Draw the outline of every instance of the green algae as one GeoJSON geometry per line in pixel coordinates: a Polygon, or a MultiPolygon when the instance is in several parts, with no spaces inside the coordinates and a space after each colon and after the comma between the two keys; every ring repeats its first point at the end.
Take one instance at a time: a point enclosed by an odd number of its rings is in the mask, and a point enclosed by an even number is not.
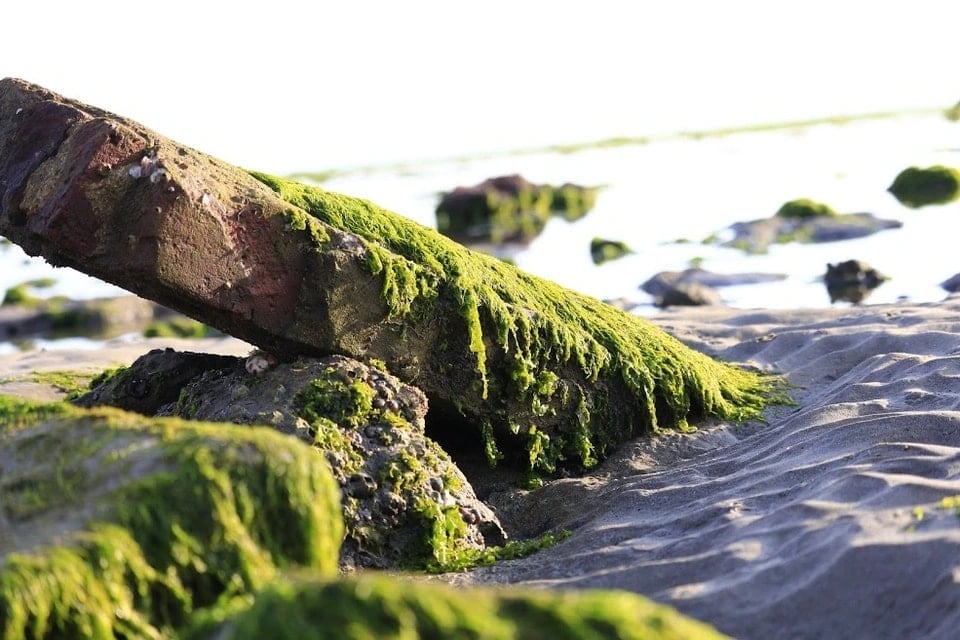
{"type": "Polygon", "coordinates": [[[298,393],[295,401],[295,407],[299,409],[301,416],[310,422],[323,418],[353,428],[366,423],[373,408],[373,400],[376,396],[376,391],[371,385],[361,380],[345,380],[336,369],[329,367],[318,377],[314,379],[298,393]]]}
{"type": "Polygon", "coordinates": [[[94,389],[109,382],[119,375],[123,375],[130,367],[124,365],[124,366],[113,367],[105,369],[91,379],[87,388],[90,390],[94,389]]]}
{"type": "Polygon", "coordinates": [[[73,409],[69,405],[58,403],[37,403],[5,395],[0,395],[0,437],[19,428],[32,425],[51,417],[70,413],[73,409]]]}
{"type": "Polygon", "coordinates": [[[218,334],[219,332],[199,321],[185,317],[176,317],[153,322],[143,330],[144,337],[185,338],[203,338],[218,334]]]}
{"type": "Polygon", "coordinates": [[[960,198],[960,170],[942,165],[935,165],[926,168],[916,167],[909,167],[898,174],[888,190],[900,203],[912,208],[917,208],[929,205],[944,204],[960,198]]]}
{"type": "Polygon", "coordinates": [[[775,215],[783,218],[804,220],[822,216],[836,217],[838,215],[836,211],[828,205],[806,198],[802,198],[785,202],[778,210],[775,215]]]}
{"type": "Polygon", "coordinates": [[[475,546],[456,503],[442,504],[442,496],[430,486],[432,480],[439,481],[444,490],[455,491],[461,488],[461,479],[453,473],[454,464],[442,451],[401,442],[400,430],[419,431],[415,426],[393,411],[375,407],[373,401],[378,393],[367,380],[348,376],[333,367],[328,367],[296,394],[293,403],[298,415],[309,423],[315,432],[314,445],[332,459],[335,472],[342,484],[365,471],[364,464],[369,453],[362,450],[351,432],[368,425],[375,425],[380,434],[381,447],[376,454],[380,469],[375,480],[380,494],[365,504],[347,492],[342,503],[347,538],[360,548],[376,556],[384,556],[389,548],[400,548],[397,539],[389,540],[390,531],[376,526],[359,516],[361,509],[380,509],[384,503],[393,500],[405,507],[396,525],[411,528],[419,540],[402,548],[402,556],[395,561],[407,569],[463,565],[462,557],[475,546]]]}
{"type": "MultiPolygon", "coordinates": [[[[466,327],[467,343],[474,360],[474,387],[487,406],[520,402],[534,418],[540,403],[574,405],[578,421],[553,431],[549,447],[538,433],[524,439],[528,458],[534,468],[551,469],[560,458],[588,467],[624,439],[665,428],[688,429],[690,420],[710,416],[737,421],[758,418],[770,402],[789,402],[780,379],[724,364],[692,350],[643,319],[524,272],[494,258],[467,249],[436,232],[364,200],[254,172],[254,176],[279,194],[285,201],[310,213],[320,222],[359,236],[368,252],[367,266],[371,274],[383,276],[382,297],[390,319],[430,315],[430,306],[443,293],[453,298],[466,327]],[[528,395],[529,382],[546,370],[562,379],[549,398],[528,395]],[[577,380],[564,373],[575,372],[577,380]]],[[[513,434],[528,434],[533,423],[521,425],[512,413],[492,410],[489,418],[481,416],[479,424],[490,463],[499,459],[513,434]]]]}
{"type": "Polygon", "coordinates": [[[617,241],[594,237],[590,243],[590,250],[591,258],[594,264],[601,264],[621,258],[633,252],[627,244],[621,241],[617,241]]]}
{"type": "Polygon", "coordinates": [[[438,554],[425,567],[426,572],[435,574],[462,571],[484,566],[491,566],[497,562],[523,558],[553,546],[566,539],[571,535],[567,530],[557,532],[550,532],[529,540],[514,540],[508,541],[502,545],[484,547],[483,549],[450,547],[444,550],[448,552],[442,557],[438,554]]]}
{"type": "Polygon", "coordinates": [[[54,286],[56,284],[56,280],[52,278],[39,278],[26,281],[8,288],[5,292],[2,301],[0,301],[0,306],[14,306],[35,307],[41,304],[44,300],[33,295],[32,290],[47,288],[54,286]]]}
{"type": "Polygon", "coordinates": [[[30,382],[51,387],[65,394],[68,399],[78,396],[88,389],[92,379],[98,375],[89,372],[62,370],[52,370],[48,371],[37,371],[25,374],[0,378],[0,384],[22,381],[30,382]]]}
{"type": "Polygon", "coordinates": [[[215,637],[225,640],[264,638],[305,640],[335,637],[342,640],[437,638],[457,638],[495,640],[515,640],[543,638],[579,640],[614,638],[625,640],[706,640],[726,637],[707,625],[683,616],[674,609],[626,592],[596,590],[564,592],[517,588],[452,587],[373,574],[328,582],[299,574],[277,582],[250,601],[233,603],[226,613],[206,613],[195,618],[187,639],[215,637]]]}
{"type": "Polygon", "coordinates": [[[324,461],[307,446],[267,429],[147,418],[113,409],[82,410],[63,403],[35,404],[0,397],[0,459],[4,467],[3,485],[32,472],[33,492],[31,509],[5,485],[0,493],[0,511],[9,524],[0,543],[0,624],[4,640],[23,637],[166,638],[197,609],[264,588],[283,568],[308,567],[319,575],[334,576],[342,531],[337,488],[324,461]],[[35,529],[51,533],[26,537],[17,531],[35,529]]]}
{"type": "Polygon", "coordinates": [[[437,230],[443,235],[465,244],[488,241],[497,244],[509,242],[529,243],[541,233],[551,218],[555,215],[574,222],[586,215],[594,206],[599,188],[582,186],[569,183],[558,186],[531,183],[518,176],[505,176],[492,179],[470,188],[462,188],[444,196],[435,209],[437,230]]]}

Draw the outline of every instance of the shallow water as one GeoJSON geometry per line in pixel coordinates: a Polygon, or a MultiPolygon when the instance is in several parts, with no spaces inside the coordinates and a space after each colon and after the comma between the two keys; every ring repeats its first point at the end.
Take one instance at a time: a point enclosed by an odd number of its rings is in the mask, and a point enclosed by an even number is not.
{"type": "MultiPolygon", "coordinates": [[[[435,166],[405,175],[374,174],[350,176],[328,181],[326,188],[368,198],[431,226],[438,192],[463,184],[473,184],[493,175],[518,172],[534,182],[605,184],[593,211],[579,222],[552,221],[538,239],[515,257],[518,266],[572,288],[605,299],[622,297],[649,305],[651,299],[637,287],[658,271],[686,268],[692,260],[701,260],[703,268],[718,272],[761,271],[787,274],[787,281],[721,289],[725,302],[734,307],[814,307],[831,306],[821,279],[827,264],[850,259],[864,260],[891,278],[864,302],[874,304],[907,299],[918,302],[940,300],[947,294],[938,284],[960,270],[960,261],[953,259],[953,234],[960,211],[960,203],[912,210],[901,205],[885,189],[905,167],[960,163],[960,126],[939,116],[907,117],[693,139],[678,138],[646,144],[555,154],[510,157],[435,166]],[[815,245],[777,245],[765,255],[746,255],[738,250],[705,245],[700,241],[736,222],[769,217],[786,201],[805,196],[825,203],[842,213],[865,211],[904,222],[904,226],[861,239],[815,245]],[[594,267],[589,254],[589,240],[595,236],[624,241],[637,252],[617,261],[594,267]]],[[[656,313],[654,307],[638,307],[639,313],[656,313]]]]}
{"type": "MultiPolygon", "coordinates": [[[[667,136],[651,142],[562,153],[538,153],[432,163],[403,169],[378,169],[341,175],[323,184],[327,189],[365,198],[429,226],[434,226],[434,210],[441,192],[497,175],[519,173],[533,182],[605,185],[592,212],[576,223],[553,219],[540,237],[514,257],[517,266],[579,291],[605,299],[624,298],[640,304],[634,312],[648,315],[658,312],[639,285],[659,271],[683,269],[696,259],[704,269],[719,272],[758,271],[787,274],[785,281],[720,289],[726,305],[743,308],[829,307],[831,303],[821,279],[827,264],[850,259],[864,260],[891,278],[866,298],[865,305],[906,300],[921,302],[941,300],[947,293],[938,285],[960,270],[960,260],[953,258],[960,203],[909,210],[885,191],[898,173],[907,166],[960,165],[960,125],[936,114],[701,137],[667,136]],[[701,243],[704,238],[724,231],[731,223],[769,217],[786,201],[804,196],[826,203],[839,212],[869,211],[880,217],[902,220],[903,227],[855,240],[815,245],[776,245],[766,255],[747,255],[740,251],[701,243]],[[589,241],[596,236],[626,242],[636,253],[597,267],[590,260],[589,241]]],[[[84,298],[122,294],[121,290],[68,269],[56,269],[12,246],[0,250],[0,286],[4,289],[25,280],[49,276],[57,278],[57,286],[37,293],[84,298]]]]}

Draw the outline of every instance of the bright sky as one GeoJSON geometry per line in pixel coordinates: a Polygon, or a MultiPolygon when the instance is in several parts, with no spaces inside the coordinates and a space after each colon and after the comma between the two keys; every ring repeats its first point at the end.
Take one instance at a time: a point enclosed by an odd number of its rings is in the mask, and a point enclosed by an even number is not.
{"type": "Polygon", "coordinates": [[[171,138],[239,165],[275,172],[315,170],[650,133],[900,108],[950,106],[960,99],[956,41],[960,7],[958,0],[776,2],[771,0],[592,0],[585,2],[502,0],[371,0],[236,2],[166,0],[148,3],[110,1],[85,3],[36,0],[6,3],[0,50],[0,77],[21,77],[57,92],[134,119],[171,138]]]}

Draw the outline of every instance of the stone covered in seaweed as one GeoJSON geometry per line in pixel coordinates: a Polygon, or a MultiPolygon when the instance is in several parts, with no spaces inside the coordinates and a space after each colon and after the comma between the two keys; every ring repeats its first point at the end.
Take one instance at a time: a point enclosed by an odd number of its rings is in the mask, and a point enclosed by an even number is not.
{"type": "Polygon", "coordinates": [[[190,419],[266,425],[304,440],[326,457],[341,489],[345,535],[340,554],[340,568],[442,568],[460,563],[465,555],[478,557],[490,546],[502,545],[507,538],[495,514],[477,498],[469,482],[441,447],[425,435],[426,396],[420,390],[401,383],[396,377],[360,362],[336,355],[322,359],[304,358],[291,363],[278,363],[257,375],[247,372],[241,358],[155,349],[76,400],[81,405],[109,404],[154,415],[171,415],[190,419]]]}
{"type": "MultiPolygon", "coordinates": [[[[393,373],[428,392],[432,409],[444,415],[462,415],[464,420],[449,421],[448,429],[463,430],[465,421],[477,425],[490,464],[500,461],[550,475],[562,462],[577,468],[590,467],[622,441],[663,428],[688,429],[691,421],[711,415],[736,421],[759,417],[767,403],[787,401],[779,379],[739,369],[692,350],[643,319],[524,272],[487,255],[470,250],[422,226],[365,201],[264,174],[253,173],[289,203],[310,214],[310,220],[297,219],[308,235],[315,225],[340,229],[363,239],[357,255],[380,280],[385,322],[399,323],[405,354],[385,362],[393,373]]],[[[367,350],[380,336],[367,334],[367,350]]]]}
{"type": "Polygon", "coordinates": [[[590,252],[593,263],[598,265],[607,262],[618,259],[633,252],[625,242],[594,237],[590,243],[590,252]]]}
{"type": "Polygon", "coordinates": [[[914,208],[936,204],[944,204],[955,200],[960,194],[960,170],[940,165],[925,167],[909,167],[897,175],[888,190],[900,202],[906,206],[914,208]]]}
{"type": "Polygon", "coordinates": [[[559,215],[571,222],[582,217],[594,207],[597,189],[568,183],[558,186],[535,184],[518,175],[508,175],[488,179],[476,185],[467,187],[461,186],[443,195],[435,210],[438,230],[444,235],[468,246],[483,243],[498,245],[505,243],[528,243],[539,235],[552,215],[559,215]]]}
{"type": "Polygon", "coordinates": [[[327,577],[335,576],[342,529],[337,488],[325,461],[301,443],[266,429],[249,429],[169,419],[151,419],[114,409],[83,410],[64,404],[34,404],[0,396],[0,530],[0,625],[6,638],[41,637],[166,638],[196,610],[262,589],[284,569],[302,567],[327,577]]]}

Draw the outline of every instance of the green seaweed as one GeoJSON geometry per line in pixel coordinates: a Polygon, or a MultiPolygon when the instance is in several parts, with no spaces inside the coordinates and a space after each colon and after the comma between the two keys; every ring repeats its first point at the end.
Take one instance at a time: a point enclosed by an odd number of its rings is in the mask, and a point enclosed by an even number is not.
{"type": "Polygon", "coordinates": [[[64,393],[68,399],[77,397],[89,388],[91,380],[95,378],[95,374],[87,372],[63,370],[52,370],[50,371],[37,371],[21,375],[0,378],[0,384],[21,381],[26,381],[49,386],[64,393]]]}
{"type": "MultiPolygon", "coordinates": [[[[452,472],[453,463],[444,453],[410,445],[396,449],[385,449],[379,454],[384,457],[376,482],[379,488],[409,506],[406,523],[419,532],[419,544],[404,550],[404,557],[398,560],[405,568],[420,570],[427,566],[444,566],[464,551],[471,548],[469,532],[456,504],[441,504],[431,492],[431,479],[445,466],[447,470],[440,479],[445,490],[459,490],[462,481],[452,472]]],[[[315,432],[314,445],[335,462],[334,469],[342,484],[355,474],[363,472],[364,456],[349,433],[368,424],[376,424],[386,438],[395,430],[418,430],[415,426],[391,411],[374,407],[375,388],[364,379],[348,377],[333,367],[329,367],[297,393],[293,404],[299,416],[309,422],[315,432]]],[[[382,529],[365,523],[358,515],[360,502],[348,494],[343,501],[346,535],[362,548],[379,555],[383,553],[387,542],[382,529]]]]}
{"type": "Polygon", "coordinates": [[[776,213],[775,215],[782,218],[804,220],[822,216],[835,217],[839,214],[828,205],[805,198],[785,202],[776,213]]]}
{"type": "Polygon", "coordinates": [[[37,278],[20,283],[11,287],[6,290],[0,306],[4,306],[17,305],[27,307],[36,307],[44,301],[31,293],[31,289],[40,289],[52,287],[56,284],[55,278],[37,278]]]}
{"type": "MultiPolygon", "coordinates": [[[[484,254],[469,250],[432,230],[364,200],[258,173],[252,175],[274,190],[287,202],[308,212],[321,222],[359,236],[368,250],[367,266],[374,275],[383,274],[382,296],[390,317],[403,318],[419,309],[428,309],[441,290],[453,293],[466,326],[467,342],[474,357],[476,387],[484,400],[493,390],[504,400],[524,401],[532,413],[545,398],[527,395],[527,381],[544,371],[577,370],[582,374],[584,387],[578,391],[565,382],[554,390],[575,402],[586,392],[594,395],[582,408],[582,423],[555,434],[550,448],[544,449],[540,438],[528,439],[528,453],[535,447],[544,452],[532,456],[534,467],[551,468],[559,457],[587,466],[627,437],[664,428],[689,429],[689,420],[711,415],[735,421],[758,418],[770,402],[789,402],[779,378],[739,369],[692,350],[642,318],[622,312],[602,302],[531,275],[484,254]],[[584,390],[602,378],[623,386],[635,408],[604,400],[604,393],[584,390]],[[510,371],[487,371],[492,362],[491,346],[507,356],[510,371]]],[[[488,424],[481,423],[487,456],[493,463],[502,451],[512,417],[501,414],[488,424]]]]}
{"type": "Polygon", "coordinates": [[[66,531],[27,539],[14,535],[0,549],[0,625],[4,637],[166,638],[196,610],[262,589],[285,568],[307,567],[323,576],[335,576],[342,530],[337,489],[326,463],[307,446],[266,428],[240,429],[230,425],[147,418],[113,409],[82,410],[64,403],[36,404],[0,397],[1,449],[20,466],[3,475],[0,509],[12,526],[33,521],[56,523],[66,531]]]}
{"type": "Polygon", "coordinates": [[[940,165],[935,165],[926,168],[916,167],[909,167],[898,174],[888,190],[900,202],[906,206],[913,208],[937,204],[945,204],[960,197],[960,170],[940,165]]]}
{"type": "Polygon", "coordinates": [[[455,589],[449,586],[379,575],[365,575],[333,581],[319,580],[312,576],[297,575],[278,581],[252,599],[230,603],[224,611],[201,612],[184,638],[195,640],[212,637],[228,640],[271,638],[278,640],[308,640],[335,637],[341,640],[444,638],[499,640],[532,640],[540,638],[559,640],[599,640],[606,637],[627,640],[706,640],[726,637],[708,625],[683,616],[674,609],[628,592],[599,590],[573,591],[554,591],[513,588],[474,587],[455,589]]]}
{"type": "Polygon", "coordinates": [[[607,262],[618,259],[633,252],[628,245],[621,241],[617,241],[594,237],[590,243],[590,252],[593,263],[598,265],[607,262]]]}

